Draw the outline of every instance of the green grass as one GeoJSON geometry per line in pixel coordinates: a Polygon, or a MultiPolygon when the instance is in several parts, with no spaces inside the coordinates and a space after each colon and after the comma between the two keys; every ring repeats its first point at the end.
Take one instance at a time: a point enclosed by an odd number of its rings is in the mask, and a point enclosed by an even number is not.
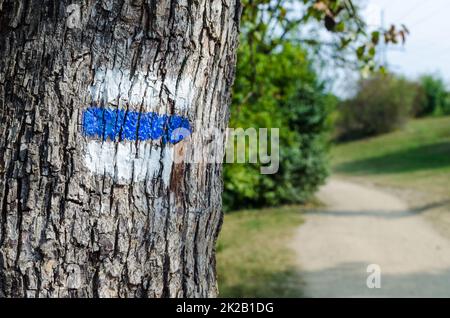
{"type": "Polygon", "coordinates": [[[392,133],[364,140],[340,144],[333,148],[332,153],[333,170],[335,174],[353,177],[360,177],[381,184],[385,185],[415,189],[443,196],[448,196],[450,187],[450,117],[413,120],[404,128],[392,133]]]}
{"type": "Polygon", "coordinates": [[[223,227],[219,239],[217,249],[217,262],[220,297],[299,297],[301,294],[299,289],[300,283],[295,267],[295,256],[288,248],[289,240],[292,236],[295,229],[301,224],[302,220],[299,206],[281,208],[235,212],[226,214],[223,227]]]}

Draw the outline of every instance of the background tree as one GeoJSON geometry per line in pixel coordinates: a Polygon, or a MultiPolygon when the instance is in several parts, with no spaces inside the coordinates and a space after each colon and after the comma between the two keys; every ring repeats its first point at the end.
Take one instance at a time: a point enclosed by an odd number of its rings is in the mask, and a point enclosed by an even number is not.
{"type": "Polygon", "coordinates": [[[260,173],[260,164],[227,164],[224,168],[224,205],[228,210],[304,202],[311,196],[324,181],[328,174],[327,155],[327,135],[330,115],[335,106],[335,99],[324,92],[324,85],[319,81],[309,60],[307,52],[298,45],[286,41],[277,51],[269,55],[261,53],[257,53],[251,56],[247,43],[243,42],[239,48],[237,74],[237,78],[234,88],[230,127],[280,128],[280,162],[279,171],[272,175],[264,175],[260,173]],[[258,76],[253,80],[252,68],[258,69],[258,76]]]}
{"type": "Polygon", "coordinates": [[[417,102],[414,108],[414,114],[419,117],[429,115],[439,115],[450,114],[450,95],[446,84],[442,78],[436,75],[429,74],[422,76],[419,80],[417,91],[418,95],[417,102]]]}
{"type": "Polygon", "coordinates": [[[285,41],[300,44],[314,54],[315,62],[321,62],[331,66],[350,68],[358,67],[365,73],[378,70],[384,71],[384,66],[375,63],[376,48],[382,41],[386,44],[398,44],[405,41],[409,31],[404,25],[398,26],[392,25],[385,29],[381,28],[368,33],[366,24],[359,14],[359,1],[343,0],[243,0],[243,11],[241,27],[242,40],[250,45],[250,52],[258,52],[269,54],[285,41]],[[324,37],[324,30],[328,31],[324,37]]]}
{"type": "Polygon", "coordinates": [[[417,98],[417,85],[401,77],[396,76],[392,74],[374,74],[370,78],[362,79],[358,82],[355,96],[343,102],[339,108],[339,118],[337,122],[338,132],[340,139],[354,139],[386,133],[390,132],[404,125],[410,117],[414,103],[417,98]]]}
{"type": "Polygon", "coordinates": [[[260,175],[258,165],[225,165],[225,180],[224,203],[227,210],[296,203],[303,203],[309,199],[328,176],[328,136],[332,114],[337,98],[326,92],[324,79],[318,79],[317,70],[324,63],[329,70],[334,67],[359,68],[366,73],[375,70],[383,71],[382,67],[374,62],[376,45],[383,40],[388,43],[402,41],[407,32],[406,27],[398,30],[393,26],[388,30],[378,30],[366,35],[364,22],[358,15],[358,10],[351,1],[296,1],[290,0],[270,1],[246,0],[244,6],[241,27],[241,44],[238,51],[237,79],[233,91],[233,106],[231,110],[231,127],[264,127],[280,129],[280,169],[276,175],[260,175]],[[330,31],[326,37],[321,32],[324,28],[330,31]]]}

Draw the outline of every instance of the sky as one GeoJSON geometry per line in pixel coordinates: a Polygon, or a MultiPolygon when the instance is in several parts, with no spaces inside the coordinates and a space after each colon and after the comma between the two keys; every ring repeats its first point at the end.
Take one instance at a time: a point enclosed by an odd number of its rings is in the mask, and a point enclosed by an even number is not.
{"type": "Polygon", "coordinates": [[[444,78],[448,85],[450,84],[450,20],[449,16],[450,8],[450,0],[365,0],[366,5],[363,15],[369,25],[373,27],[382,25],[382,13],[384,10],[384,22],[385,26],[405,24],[411,32],[404,46],[400,45],[396,47],[387,48],[386,53],[388,64],[393,71],[407,76],[412,78],[416,78],[421,75],[427,73],[435,73],[439,74],[444,78]]]}

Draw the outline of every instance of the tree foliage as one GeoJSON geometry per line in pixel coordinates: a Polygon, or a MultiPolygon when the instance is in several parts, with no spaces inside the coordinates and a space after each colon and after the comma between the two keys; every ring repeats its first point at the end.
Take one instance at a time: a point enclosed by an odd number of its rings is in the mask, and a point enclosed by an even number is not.
{"type": "Polygon", "coordinates": [[[403,78],[395,76],[391,74],[377,74],[367,79],[361,79],[357,85],[357,91],[355,96],[342,103],[339,109],[340,113],[340,117],[338,123],[339,134],[341,139],[354,139],[363,137],[376,135],[389,132],[403,125],[410,116],[416,94],[415,84],[403,78]]]}
{"type": "Polygon", "coordinates": [[[280,171],[274,175],[260,175],[259,165],[250,165],[234,164],[225,166],[225,182],[224,205],[229,209],[263,206],[272,206],[281,204],[302,202],[308,199],[327,176],[326,136],[329,114],[335,100],[325,93],[323,86],[318,80],[304,49],[296,45],[284,43],[278,51],[270,55],[259,53],[251,56],[247,43],[241,46],[239,53],[238,67],[230,126],[243,128],[254,127],[280,128],[280,171]],[[256,80],[252,77],[252,67],[259,71],[256,80]]]}
{"type": "Polygon", "coordinates": [[[420,78],[417,89],[418,94],[417,101],[414,108],[414,115],[419,117],[429,115],[443,115],[450,114],[450,95],[446,85],[442,78],[436,75],[428,74],[430,75],[425,75],[420,78]]]}
{"type": "Polygon", "coordinates": [[[393,25],[386,29],[379,29],[368,33],[366,24],[359,14],[358,2],[350,0],[243,0],[242,32],[244,41],[249,43],[251,47],[259,51],[269,54],[280,44],[287,40],[301,44],[314,52],[316,57],[339,66],[349,67],[357,65],[365,72],[380,70],[384,72],[383,66],[375,63],[376,48],[380,43],[391,44],[397,44],[405,41],[409,31],[404,25],[399,26],[393,25]],[[323,30],[329,31],[325,41],[323,35],[323,30]]]}
{"type": "Polygon", "coordinates": [[[382,41],[393,43],[403,41],[407,33],[406,28],[398,29],[394,26],[387,30],[380,30],[367,34],[366,26],[358,14],[358,9],[351,0],[243,0],[243,12],[241,26],[241,45],[238,55],[238,64],[231,118],[231,127],[253,127],[280,128],[280,171],[275,175],[270,176],[260,175],[259,165],[226,165],[225,170],[225,184],[224,203],[226,208],[231,209],[302,202],[308,199],[324,181],[327,175],[327,150],[326,133],[329,126],[330,113],[336,103],[336,98],[327,94],[312,66],[311,56],[318,60],[343,66],[356,65],[367,71],[373,71],[379,69],[374,62],[376,46],[382,41]],[[325,29],[329,31],[329,36],[324,40],[320,33],[325,29]]]}

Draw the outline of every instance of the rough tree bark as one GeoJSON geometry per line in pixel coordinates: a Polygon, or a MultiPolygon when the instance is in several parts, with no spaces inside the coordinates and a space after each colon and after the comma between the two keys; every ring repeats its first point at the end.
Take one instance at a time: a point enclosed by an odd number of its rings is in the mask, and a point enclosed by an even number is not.
{"type": "Polygon", "coordinates": [[[218,294],[215,267],[215,243],[221,224],[221,165],[208,163],[178,164],[167,158],[181,145],[202,153],[209,141],[199,134],[174,146],[159,139],[145,141],[99,140],[83,134],[83,112],[91,106],[184,116],[196,132],[209,127],[226,128],[234,71],[240,8],[239,0],[105,0],[101,1],[19,0],[0,0],[0,297],[210,297],[218,294]]]}

